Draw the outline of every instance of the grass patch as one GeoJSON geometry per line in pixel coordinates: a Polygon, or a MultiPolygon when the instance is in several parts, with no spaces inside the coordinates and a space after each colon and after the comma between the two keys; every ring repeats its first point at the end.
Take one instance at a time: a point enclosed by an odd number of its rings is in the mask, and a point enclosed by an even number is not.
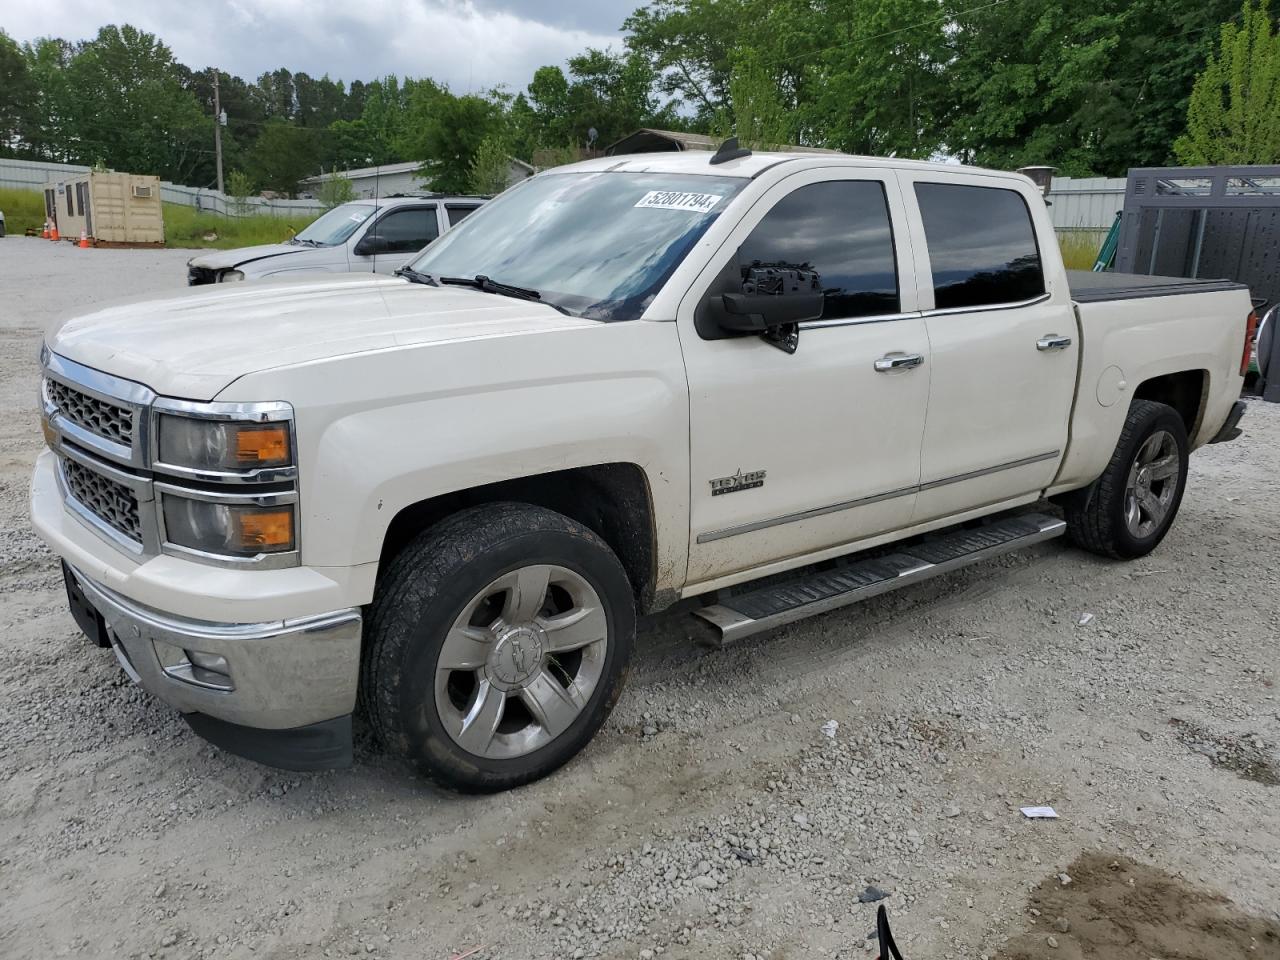
{"type": "Polygon", "coordinates": [[[34,228],[38,231],[42,228],[45,219],[44,200],[42,192],[32,190],[12,188],[0,188],[0,211],[4,212],[6,224],[6,231],[9,236],[22,236],[28,228],[34,228]]]}
{"type": "Polygon", "coordinates": [[[1106,236],[1105,230],[1100,232],[1079,230],[1058,232],[1058,240],[1064,262],[1065,268],[1076,270],[1091,270],[1106,236]]]}
{"type": "MultiPolygon", "coordinates": [[[[294,217],[252,216],[241,218],[224,217],[180,204],[164,203],[164,222],[166,245],[172,247],[226,249],[287,240],[312,222],[317,215],[306,213],[294,217]]],[[[42,229],[45,217],[43,192],[36,190],[0,188],[0,208],[5,214],[7,233],[11,236],[22,236],[28,228],[42,229]]]]}
{"type": "Polygon", "coordinates": [[[166,203],[164,211],[166,245],[173,247],[210,248],[222,249],[281,242],[289,239],[312,222],[319,215],[303,214],[288,218],[269,216],[251,216],[240,218],[223,217],[213,213],[200,211],[188,206],[166,203]]]}

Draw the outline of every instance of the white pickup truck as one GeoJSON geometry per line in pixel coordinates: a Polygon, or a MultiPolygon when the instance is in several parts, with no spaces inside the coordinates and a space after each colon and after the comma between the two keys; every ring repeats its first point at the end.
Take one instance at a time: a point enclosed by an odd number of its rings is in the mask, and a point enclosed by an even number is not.
{"type": "Polygon", "coordinates": [[[473,791],[504,789],[546,775],[587,745],[620,695],[639,615],[683,603],[712,638],[723,643],[1064,533],[1078,546],[1119,560],[1146,555],[1164,538],[1182,499],[1190,450],[1235,436],[1253,319],[1248,291],[1235,283],[1065,272],[1044,203],[1029,180],[1015,174],[917,162],[745,151],[728,144],[718,152],[605,157],[543,173],[506,192],[435,243],[398,276],[342,275],[288,283],[221,286],[92,313],[50,328],[42,353],[45,438],[32,483],[33,524],[63,561],[75,620],[144,687],[182,712],[195,731],[232,752],[296,770],[351,762],[353,713],[360,712],[384,746],[442,784],[473,791]]]}

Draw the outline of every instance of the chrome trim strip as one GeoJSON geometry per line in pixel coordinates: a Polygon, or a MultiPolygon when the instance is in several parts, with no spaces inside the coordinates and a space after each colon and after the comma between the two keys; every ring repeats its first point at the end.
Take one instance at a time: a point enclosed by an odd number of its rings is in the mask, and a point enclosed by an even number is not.
{"type": "Polygon", "coordinates": [[[811,519],[860,506],[864,506],[926,491],[1007,470],[1035,464],[1056,458],[1062,453],[1059,449],[1018,460],[887,492],[781,516],[698,534],[696,543],[707,543],[780,525],[811,519]]]}
{"type": "Polygon", "coordinates": [[[75,442],[115,462],[139,469],[145,469],[150,442],[151,423],[148,407],[156,398],[155,392],[141,383],[110,375],[75,362],[50,351],[45,347],[42,354],[44,376],[98,400],[129,409],[132,415],[132,446],[128,447],[98,436],[74,423],[51,403],[43,383],[40,392],[42,409],[51,428],[66,435],[75,442]]]}
{"type": "Polygon", "coordinates": [[[841,502],[824,507],[814,508],[770,519],[755,521],[733,527],[699,534],[696,539],[698,543],[711,542],[780,525],[814,518],[860,506],[868,505],[918,493],[919,487],[913,486],[870,496],[841,502]]]}
{"type": "Polygon", "coordinates": [[[50,351],[47,356],[46,369],[68,385],[106,402],[132,404],[144,406],[155,400],[156,393],[141,383],[110,375],[70,360],[50,351]]]}
{"type": "Polygon", "coordinates": [[[157,492],[193,500],[207,502],[268,507],[295,503],[299,500],[297,490],[255,492],[239,489],[223,492],[196,489],[163,482],[157,479],[153,486],[157,492]]]}
{"type": "Polygon", "coordinates": [[[922,316],[921,312],[917,311],[855,317],[807,321],[799,324],[799,330],[819,329],[864,324],[870,324],[918,318],[922,316]]]}
{"type": "Polygon", "coordinates": [[[921,312],[925,317],[998,311],[1016,309],[1038,304],[1050,299],[1051,293],[1047,291],[1034,298],[1018,302],[987,305],[946,308],[935,308],[921,312]]]}
{"type": "Polygon", "coordinates": [[[981,477],[1006,470],[1027,466],[1057,458],[1061,453],[1060,449],[997,465],[976,470],[946,478],[922,483],[919,488],[922,492],[940,487],[981,477]]]}

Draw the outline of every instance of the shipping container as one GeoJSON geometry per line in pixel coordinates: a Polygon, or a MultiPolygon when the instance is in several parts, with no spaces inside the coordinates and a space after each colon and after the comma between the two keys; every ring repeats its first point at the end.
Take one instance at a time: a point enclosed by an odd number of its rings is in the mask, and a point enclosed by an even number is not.
{"type": "Polygon", "coordinates": [[[45,205],[62,238],[76,240],[83,234],[89,239],[104,243],[162,245],[164,241],[163,212],[159,177],[103,171],[90,171],[46,184],[45,205]]]}

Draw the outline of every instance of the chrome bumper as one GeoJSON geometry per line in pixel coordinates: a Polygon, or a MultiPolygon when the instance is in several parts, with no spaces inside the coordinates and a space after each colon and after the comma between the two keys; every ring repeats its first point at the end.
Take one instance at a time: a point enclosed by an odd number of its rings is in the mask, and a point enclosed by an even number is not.
{"type": "Polygon", "coordinates": [[[356,703],[362,614],[357,607],[312,617],[266,623],[217,623],[183,618],[146,608],[97,583],[72,566],[71,574],[83,595],[104,620],[112,647],[125,672],[145,689],[190,717],[193,728],[209,739],[239,753],[274,763],[251,749],[239,749],[224,736],[208,734],[209,724],[224,730],[233,726],[241,738],[251,731],[284,733],[350,716],[356,703]]]}

